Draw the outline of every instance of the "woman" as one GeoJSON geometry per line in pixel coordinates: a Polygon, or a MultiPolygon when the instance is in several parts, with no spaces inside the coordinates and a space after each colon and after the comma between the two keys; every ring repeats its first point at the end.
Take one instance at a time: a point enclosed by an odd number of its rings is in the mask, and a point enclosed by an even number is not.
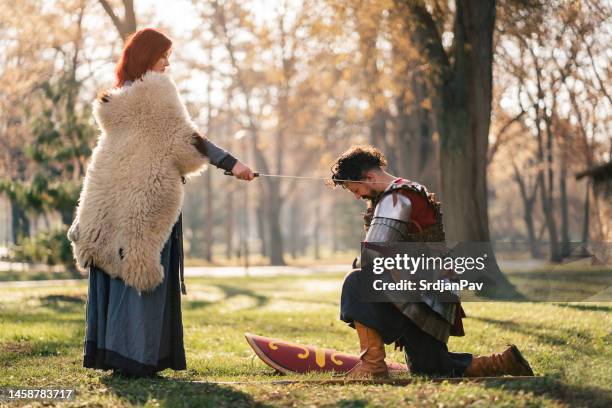
{"type": "Polygon", "coordinates": [[[116,67],[116,88],[106,92],[94,103],[94,116],[102,131],[88,168],[74,222],[68,233],[77,264],[82,271],[89,272],[89,288],[87,308],[87,325],[84,350],[84,367],[112,370],[118,373],[135,376],[152,375],[167,368],[181,370],[186,368],[181,314],[180,291],[184,294],[181,213],[185,176],[200,169],[207,157],[213,165],[233,173],[238,179],[251,180],[255,177],[250,169],[227,152],[201,136],[190,119],[173,82],[165,73],[172,46],[171,40],[159,31],[148,28],[134,33],[126,43],[116,67]]]}

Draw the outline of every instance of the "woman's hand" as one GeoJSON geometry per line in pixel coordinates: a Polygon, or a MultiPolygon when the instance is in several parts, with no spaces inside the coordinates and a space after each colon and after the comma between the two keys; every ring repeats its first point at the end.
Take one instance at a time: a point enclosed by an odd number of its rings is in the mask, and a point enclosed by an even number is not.
{"type": "Polygon", "coordinates": [[[237,178],[242,180],[246,180],[250,181],[254,179],[255,175],[253,171],[248,167],[238,160],[232,169],[232,174],[237,178]]]}

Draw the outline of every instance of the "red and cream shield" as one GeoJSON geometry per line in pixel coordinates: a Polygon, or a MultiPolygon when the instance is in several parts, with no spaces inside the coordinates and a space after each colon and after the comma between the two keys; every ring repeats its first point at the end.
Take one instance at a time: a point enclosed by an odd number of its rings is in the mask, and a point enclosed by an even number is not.
{"type": "MultiPolygon", "coordinates": [[[[297,344],[283,340],[271,338],[245,333],[246,339],[257,355],[267,364],[278,371],[285,374],[295,373],[318,372],[347,372],[360,361],[359,356],[339,352],[335,350],[306,345],[297,344]]],[[[393,362],[387,362],[388,367],[390,372],[405,372],[408,370],[407,365],[393,362]]]]}

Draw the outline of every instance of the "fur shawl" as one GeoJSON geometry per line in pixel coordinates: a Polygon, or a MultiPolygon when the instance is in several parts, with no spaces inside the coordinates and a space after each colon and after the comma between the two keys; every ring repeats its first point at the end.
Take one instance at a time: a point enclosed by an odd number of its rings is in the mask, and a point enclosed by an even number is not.
{"type": "Polygon", "coordinates": [[[180,99],[174,82],[165,74],[149,72],[130,86],[109,91],[103,99],[94,102],[93,113],[101,132],[87,170],[74,221],[68,233],[78,268],[84,273],[89,266],[95,265],[113,277],[117,277],[140,292],[153,290],[163,279],[163,268],[160,263],[160,253],[180,213],[183,199],[182,177],[198,170],[205,160],[192,144],[197,131],[180,99]]]}

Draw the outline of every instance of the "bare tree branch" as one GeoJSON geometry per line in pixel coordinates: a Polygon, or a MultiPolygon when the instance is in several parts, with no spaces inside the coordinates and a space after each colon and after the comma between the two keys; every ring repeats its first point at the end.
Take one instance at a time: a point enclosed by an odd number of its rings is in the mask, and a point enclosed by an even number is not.
{"type": "Polygon", "coordinates": [[[502,126],[497,135],[493,144],[489,148],[487,155],[487,165],[489,165],[492,161],[499,148],[505,144],[508,140],[508,138],[504,137],[512,125],[517,122],[527,113],[522,108],[520,113],[514,117],[510,119],[502,126]]]}
{"type": "Polygon", "coordinates": [[[134,7],[133,0],[123,0],[124,10],[124,19],[122,20],[117,16],[109,2],[106,0],[99,0],[100,3],[109,17],[110,17],[118,32],[124,42],[126,41],[128,36],[136,30],[137,24],[134,7]]]}

